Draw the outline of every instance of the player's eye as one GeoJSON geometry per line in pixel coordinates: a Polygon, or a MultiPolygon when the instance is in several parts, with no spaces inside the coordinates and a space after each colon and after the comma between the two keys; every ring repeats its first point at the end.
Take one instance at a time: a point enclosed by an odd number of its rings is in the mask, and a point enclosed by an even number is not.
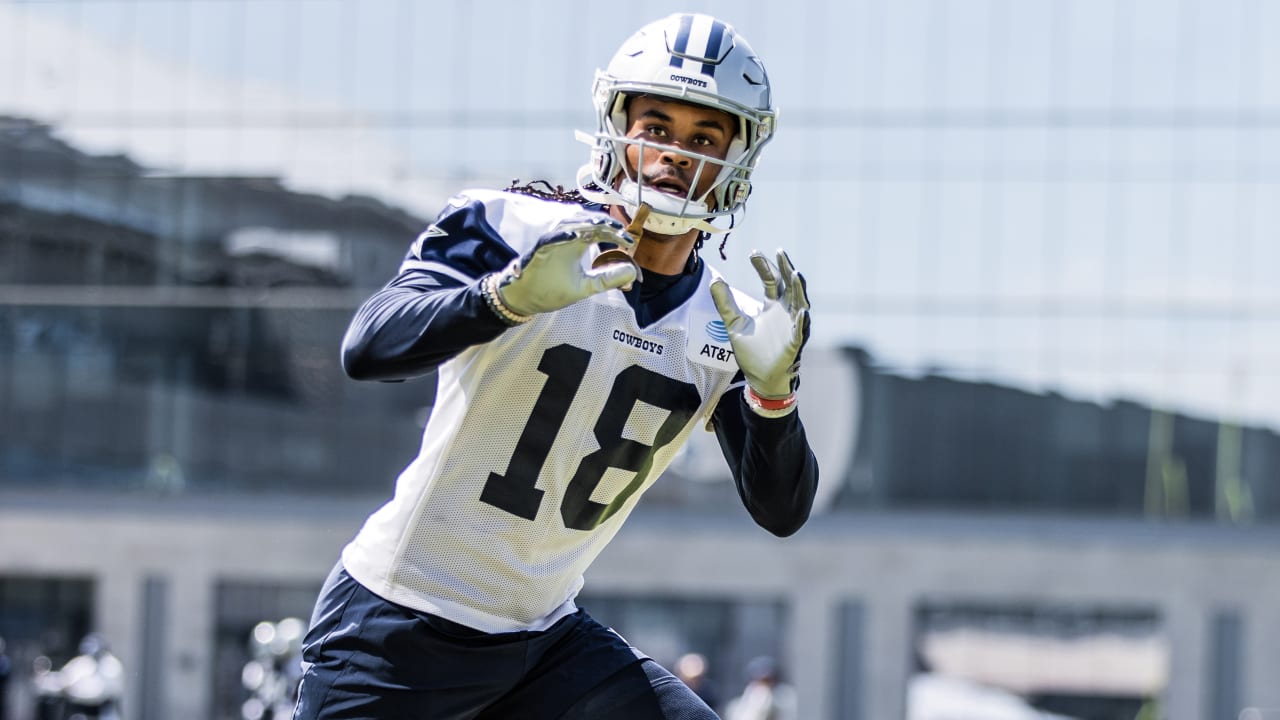
{"type": "Polygon", "coordinates": [[[666,128],[659,125],[651,125],[646,128],[646,132],[651,135],[657,137],[667,137],[668,135],[666,128]]]}

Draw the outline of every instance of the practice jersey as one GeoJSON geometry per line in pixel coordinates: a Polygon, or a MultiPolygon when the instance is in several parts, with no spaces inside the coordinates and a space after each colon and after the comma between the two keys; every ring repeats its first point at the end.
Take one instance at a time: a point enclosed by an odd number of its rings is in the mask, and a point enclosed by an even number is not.
{"type": "MultiPolygon", "coordinates": [[[[670,463],[696,427],[705,424],[737,372],[730,342],[708,291],[716,272],[703,262],[696,290],[684,302],[644,327],[620,290],[611,290],[508,329],[489,342],[469,347],[439,366],[436,400],[416,459],[399,475],[393,499],[371,516],[341,556],[349,574],[387,600],[489,632],[543,629],[576,609],[573,600],[582,585],[584,571],[615,534],[640,497],[670,463]]],[[[470,191],[459,196],[418,241],[402,270],[421,270],[472,284],[499,261],[525,253],[557,223],[582,208],[502,191],[470,191]]],[[[740,292],[735,298],[745,312],[755,312],[760,303],[740,292]]]]}

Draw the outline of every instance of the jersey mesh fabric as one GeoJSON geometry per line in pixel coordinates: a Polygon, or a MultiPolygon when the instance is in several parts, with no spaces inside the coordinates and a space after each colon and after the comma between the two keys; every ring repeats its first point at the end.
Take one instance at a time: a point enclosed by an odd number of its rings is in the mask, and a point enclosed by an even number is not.
{"type": "MultiPolygon", "coordinates": [[[[707,268],[694,295],[658,322],[641,329],[621,292],[609,291],[511,329],[489,343],[469,349],[440,367],[437,400],[427,425],[419,455],[399,477],[394,498],[373,515],[342,554],[347,571],[368,588],[392,601],[492,633],[544,628],[571,611],[586,568],[612,538],[645,489],[653,483],[729,386],[734,370],[690,362],[685,356],[691,328],[699,330],[714,310],[708,287],[715,273],[707,268]]],[[[547,228],[553,208],[538,216],[539,205],[556,204],[515,195],[521,208],[490,208],[490,217],[502,217],[502,237],[519,253],[547,228]]],[[[500,195],[485,204],[514,202],[500,195]]]]}

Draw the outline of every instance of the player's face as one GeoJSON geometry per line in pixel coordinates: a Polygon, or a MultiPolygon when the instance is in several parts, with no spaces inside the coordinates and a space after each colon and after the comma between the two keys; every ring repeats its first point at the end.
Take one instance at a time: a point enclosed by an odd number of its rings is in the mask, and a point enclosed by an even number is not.
{"type": "MultiPolygon", "coordinates": [[[[642,154],[640,145],[628,145],[626,152],[629,174],[635,178],[644,185],[683,199],[687,196],[700,162],[680,152],[685,151],[721,159],[725,158],[736,128],[736,121],[729,113],[702,106],[651,96],[639,96],[631,99],[628,108],[628,137],[643,140],[663,147],[646,147],[643,152],[643,167],[639,168],[642,154]]],[[[712,187],[721,167],[707,162],[698,176],[694,198],[700,198],[712,187]]]]}

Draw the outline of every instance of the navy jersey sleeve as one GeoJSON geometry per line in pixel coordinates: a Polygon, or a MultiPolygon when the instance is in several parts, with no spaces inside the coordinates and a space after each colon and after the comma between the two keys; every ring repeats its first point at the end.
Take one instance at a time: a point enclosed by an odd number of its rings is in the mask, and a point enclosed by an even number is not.
{"type": "Polygon", "coordinates": [[[343,339],[342,364],[349,377],[364,380],[400,380],[425,374],[472,345],[489,342],[508,327],[487,305],[479,289],[479,279],[502,268],[517,255],[486,219],[486,205],[478,200],[457,199],[413,243],[396,277],[366,300],[357,311],[343,339]]]}
{"type": "Polygon", "coordinates": [[[720,446],[732,472],[739,495],[755,522],[777,536],[784,537],[795,533],[807,521],[817,489],[818,467],[797,411],[780,418],[766,418],[758,415],[747,407],[743,397],[743,385],[724,392],[713,413],[713,423],[720,446]]]}

